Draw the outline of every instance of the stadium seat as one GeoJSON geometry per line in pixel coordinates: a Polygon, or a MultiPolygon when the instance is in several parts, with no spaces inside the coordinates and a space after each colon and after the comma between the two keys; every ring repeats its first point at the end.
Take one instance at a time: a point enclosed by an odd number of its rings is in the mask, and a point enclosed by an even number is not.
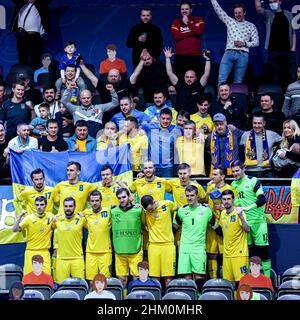
{"type": "Polygon", "coordinates": [[[274,290],[278,290],[277,289],[279,285],[279,281],[278,277],[279,278],[276,272],[271,267],[271,279],[274,290]]]}
{"type": "Polygon", "coordinates": [[[293,267],[286,270],[284,272],[281,277],[281,283],[285,282],[286,281],[291,280],[297,277],[299,280],[300,276],[300,266],[298,265],[294,266],[293,267]]]}
{"type": "Polygon", "coordinates": [[[290,294],[299,295],[300,297],[300,280],[296,279],[292,280],[289,280],[285,281],[279,286],[278,291],[278,297],[279,297],[286,294],[290,294]]]}
{"type": "Polygon", "coordinates": [[[146,286],[140,285],[133,285],[131,291],[132,292],[139,290],[142,290],[150,292],[153,294],[156,300],[161,300],[162,295],[162,291],[161,284],[158,280],[157,282],[157,286],[151,285],[152,286],[144,285],[146,286]]]}
{"type": "Polygon", "coordinates": [[[176,291],[166,293],[163,297],[162,300],[192,300],[191,296],[188,294],[184,292],[176,291]]]}
{"type": "Polygon", "coordinates": [[[225,294],[224,294],[220,292],[206,292],[200,296],[199,300],[228,300],[228,299],[225,294]]]}
{"type": "Polygon", "coordinates": [[[123,300],[123,286],[121,280],[118,279],[118,278],[110,277],[112,278],[107,278],[107,286],[106,290],[110,291],[111,292],[115,295],[117,301],[118,300],[123,300]]]}
{"type": "Polygon", "coordinates": [[[125,299],[128,300],[155,300],[155,298],[153,294],[151,292],[143,290],[139,290],[132,292],[127,295],[125,299]]]}
{"type": "Polygon", "coordinates": [[[0,289],[0,301],[3,300],[1,301],[5,300],[9,300],[9,290],[7,289],[0,289]]]}
{"type": "Polygon", "coordinates": [[[192,300],[197,300],[198,298],[198,292],[196,282],[190,279],[178,278],[180,279],[174,279],[171,281],[169,283],[166,288],[166,293],[172,292],[175,291],[183,292],[187,294],[191,297],[192,300]]]}
{"type": "Polygon", "coordinates": [[[273,106],[274,110],[281,111],[283,103],[284,97],[281,86],[278,84],[263,84],[258,87],[257,92],[254,97],[253,108],[252,112],[258,111],[261,109],[260,106],[260,99],[263,93],[271,93],[273,97],[274,101],[274,105],[273,106]]]}
{"type": "Polygon", "coordinates": [[[19,266],[15,264],[6,264],[0,266],[0,289],[5,289],[3,290],[9,289],[14,282],[18,281],[22,281],[23,273],[22,268],[19,266]]]}
{"type": "Polygon", "coordinates": [[[42,73],[38,75],[37,82],[37,86],[40,88],[44,88],[50,85],[51,85],[51,80],[52,82],[53,76],[49,73],[42,73]]]}
{"type": "Polygon", "coordinates": [[[50,300],[81,300],[79,294],[72,290],[62,290],[54,292],[50,298],[50,300]]]}
{"type": "Polygon", "coordinates": [[[45,300],[51,299],[50,298],[53,293],[53,289],[49,285],[35,284],[27,284],[29,285],[24,285],[24,289],[27,290],[33,290],[38,291],[44,296],[45,300]]]}
{"type": "Polygon", "coordinates": [[[300,296],[298,295],[290,294],[286,294],[284,295],[283,295],[277,298],[279,299],[276,300],[300,300],[300,296]]]}
{"type": "Polygon", "coordinates": [[[271,289],[263,287],[252,287],[252,290],[255,292],[260,293],[260,294],[265,296],[267,300],[273,300],[274,298],[274,293],[271,289]]]}
{"type": "Polygon", "coordinates": [[[232,84],[230,85],[231,89],[231,95],[236,102],[242,107],[247,114],[249,107],[249,100],[248,89],[247,85],[243,84],[232,84]]]}
{"type": "Polygon", "coordinates": [[[205,86],[204,91],[205,94],[209,94],[211,97],[211,98],[213,102],[216,98],[216,91],[214,86],[209,84],[205,86]]]}
{"type": "Polygon", "coordinates": [[[264,294],[260,293],[259,294],[260,296],[260,300],[271,300],[267,298],[264,294]]]}
{"type": "Polygon", "coordinates": [[[28,75],[32,77],[34,73],[32,67],[30,65],[22,64],[15,64],[11,66],[9,72],[10,73],[24,74],[28,75]]]}
{"type": "Polygon", "coordinates": [[[233,286],[231,282],[225,279],[209,279],[209,280],[205,282],[202,288],[202,294],[213,291],[214,292],[220,292],[224,294],[225,294],[229,301],[230,300],[234,300],[234,290],[233,286]]]}
{"type": "Polygon", "coordinates": [[[29,289],[24,291],[23,300],[45,300],[45,298],[41,292],[36,290],[33,290],[29,289]]]}
{"type": "Polygon", "coordinates": [[[64,279],[58,286],[57,291],[64,290],[71,290],[75,292],[79,295],[79,296],[82,301],[88,292],[89,287],[87,282],[83,279],[79,278],[66,278],[68,279],[64,279]]]}

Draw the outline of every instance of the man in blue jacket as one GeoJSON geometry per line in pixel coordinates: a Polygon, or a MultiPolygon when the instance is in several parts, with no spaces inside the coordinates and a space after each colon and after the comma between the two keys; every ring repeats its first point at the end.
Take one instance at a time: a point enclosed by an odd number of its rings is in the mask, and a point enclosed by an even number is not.
{"type": "Polygon", "coordinates": [[[75,125],[75,134],[67,140],[68,144],[69,150],[76,151],[87,152],[91,152],[96,151],[96,139],[92,138],[88,133],[88,125],[86,121],[84,120],[78,120],[75,125]]]}

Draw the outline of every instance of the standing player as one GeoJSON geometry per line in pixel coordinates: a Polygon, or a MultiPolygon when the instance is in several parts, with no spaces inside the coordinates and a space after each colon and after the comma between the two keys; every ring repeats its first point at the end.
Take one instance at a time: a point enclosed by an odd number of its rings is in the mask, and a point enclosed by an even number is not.
{"type": "Polygon", "coordinates": [[[14,205],[18,214],[21,208],[26,210],[27,214],[31,214],[36,212],[35,201],[36,197],[42,196],[46,198],[47,202],[47,206],[45,210],[47,212],[53,212],[53,203],[52,194],[53,188],[45,185],[45,178],[44,171],[39,168],[32,171],[30,175],[33,185],[33,187],[27,187],[20,193],[16,195],[16,198],[14,198],[14,205]]]}
{"type": "MultiPolygon", "coordinates": [[[[206,191],[206,195],[208,200],[208,203],[212,211],[217,222],[219,222],[220,215],[223,209],[221,195],[223,191],[227,190],[231,190],[237,195],[235,190],[229,185],[225,181],[225,176],[226,170],[220,165],[213,169],[212,176],[212,180],[208,183],[206,191]]],[[[218,255],[219,253],[220,263],[222,263],[223,245],[223,238],[219,235],[208,225],[206,244],[207,245],[206,249],[208,257],[208,270],[210,278],[217,278],[218,272],[218,255]]]]}
{"type": "Polygon", "coordinates": [[[112,267],[112,250],[110,232],[111,234],[111,219],[110,208],[102,207],[102,198],[101,193],[97,190],[93,190],[89,196],[89,201],[91,205],[91,209],[84,210],[83,213],[87,221],[86,226],[88,230],[88,235],[86,251],[86,258],[85,262],[86,266],[86,279],[92,281],[97,273],[102,273],[107,277],[111,277],[112,267]]]}
{"type": "Polygon", "coordinates": [[[198,190],[195,185],[186,186],[185,193],[188,204],[181,208],[179,208],[176,218],[177,223],[182,225],[182,230],[180,242],[178,265],[178,274],[184,275],[186,278],[191,279],[193,274],[198,287],[198,291],[201,292],[201,289],[205,281],[207,256],[206,258],[206,235],[208,224],[211,223],[214,227],[215,223],[215,219],[209,207],[205,207],[198,203],[198,190]]]}
{"type": "Polygon", "coordinates": [[[82,243],[83,235],[83,230],[86,219],[80,216],[75,213],[76,203],[75,199],[71,197],[63,199],[63,205],[64,215],[59,216],[58,219],[54,218],[54,227],[57,231],[57,251],[56,274],[56,280],[59,284],[65,279],[71,277],[75,277],[84,279],[84,263],[82,243]]]}
{"type": "Polygon", "coordinates": [[[233,181],[231,185],[238,193],[238,199],[236,204],[240,206],[240,209],[246,212],[247,221],[250,227],[250,231],[248,235],[248,243],[250,251],[250,256],[252,256],[252,242],[257,247],[258,253],[262,261],[262,266],[264,275],[270,277],[271,273],[271,262],[269,252],[268,230],[265,213],[265,206],[266,200],[261,183],[256,177],[252,177],[245,175],[245,167],[243,163],[239,161],[236,161],[231,164],[232,171],[235,181],[233,181]]]}
{"type": "Polygon", "coordinates": [[[149,263],[149,275],[159,280],[160,280],[160,277],[164,277],[166,286],[171,281],[175,274],[176,264],[176,251],[174,243],[174,237],[172,229],[172,222],[177,209],[176,205],[172,202],[167,200],[158,201],[149,195],[144,195],[141,200],[141,204],[145,211],[145,224],[148,230],[149,234],[148,259],[149,263]]]}
{"type": "Polygon", "coordinates": [[[247,233],[249,232],[250,228],[246,221],[246,217],[241,208],[234,208],[234,201],[235,197],[233,191],[229,190],[222,191],[222,203],[225,209],[221,213],[219,223],[222,229],[223,235],[224,250],[223,257],[223,278],[233,282],[235,282],[237,289],[240,280],[247,272],[248,261],[249,257],[247,241],[247,233]]]}
{"type": "Polygon", "coordinates": [[[51,240],[53,228],[53,214],[45,211],[47,206],[47,202],[46,198],[42,196],[38,196],[35,200],[35,212],[28,215],[24,218],[24,214],[21,214],[18,218],[13,228],[14,232],[26,231],[26,246],[24,266],[24,275],[33,271],[32,262],[32,257],[35,255],[40,255],[44,258],[43,271],[48,274],[51,274],[51,260],[49,250],[51,246],[51,240]]]}
{"type": "Polygon", "coordinates": [[[129,272],[134,277],[138,277],[138,273],[137,264],[143,260],[142,237],[142,209],[133,206],[130,201],[130,191],[125,188],[120,188],[116,193],[120,205],[111,209],[112,231],[112,237],[115,254],[115,264],[116,274],[123,284],[124,289],[127,287],[129,272]]]}

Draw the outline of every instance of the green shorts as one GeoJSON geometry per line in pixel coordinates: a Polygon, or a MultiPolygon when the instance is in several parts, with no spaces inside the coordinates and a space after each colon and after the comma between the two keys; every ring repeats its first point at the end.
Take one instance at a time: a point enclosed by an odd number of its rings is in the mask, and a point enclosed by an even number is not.
{"type": "Polygon", "coordinates": [[[207,257],[205,252],[202,251],[198,253],[179,253],[178,264],[178,274],[189,274],[193,273],[197,274],[201,274],[205,275],[206,273],[206,267],[207,257]]]}
{"type": "Polygon", "coordinates": [[[248,245],[252,245],[252,243],[253,243],[258,246],[267,246],[269,245],[268,236],[268,229],[267,222],[263,221],[265,222],[248,222],[248,223],[250,227],[250,231],[248,234],[247,239],[248,245]]]}

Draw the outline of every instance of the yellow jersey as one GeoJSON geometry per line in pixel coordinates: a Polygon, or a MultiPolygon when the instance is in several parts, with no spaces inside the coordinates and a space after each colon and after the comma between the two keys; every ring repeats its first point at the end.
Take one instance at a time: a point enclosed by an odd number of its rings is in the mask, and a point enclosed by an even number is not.
{"type": "Polygon", "coordinates": [[[159,201],[158,207],[152,212],[144,211],[144,219],[148,228],[149,236],[149,243],[158,244],[169,244],[174,243],[174,237],[172,229],[172,223],[175,216],[177,210],[177,206],[172,201],[167,200],[159,201]]]}
{"type": "Polygon", "coordinates": [[[86,219],[78,215],[74,215],[71,219],[67,219],[64,215],[57,218],[57,221],[53,225],[56,229],[57,251],[57,259],[77,259],[83,257],[83,250],[82,246],[83,232],[84,225],[86,224],[86,219]]]}
{"type": "Polygon", "coordinates": [[[85,226],[88,230],[88,236],[87,243],[86,252],[93,253],[108,253],[112,252],[111,239],[111,216],[109,208],[102,208],[100,212],[94,213],[92,209],[87,209],[83,211],[84,217],[86,218],[86,222],[85,226]]]}
{"type": "Polygon", "coordinates": [[[86,139],[82,140],[76,139],[76,143],[78,146],[78,147],[77,151],[84,152],[86,152],[86,141],[87,141],[86,139]]]}
{"type": "MultiPolygon", "coordinates": [[[[222,228],[223,234],[223,257],[243,257],[248,256],[248,251],[247,234],[242,228],[242,223],[235,209],[229,214],[226,210],[222,210],[220,218],[219,223],[222,228]]],[[[246,221],[246,217],[243,211],[243,215],[246,221]]]]}
{"type": "Polygon", "coordinates": [[[204,151],[205,141],[201,142],[198,138],[194,138],[191,140],[187,140],[182,136],[177,138],[175,145],[177,151],[178,159],[179,163],[186,163],[190,165],[191,169],[191,175],[201,175],[205,176],[204,155],[204,151]]]}
{"type": "Polygon", "coordinates": [[[27,215],[19,224],[22,230],[26,230],[26,249],[31,250],[43,250],[51,248],[51,240],[53,229],[53,214],[46,211],[45,216],[41,218],[35,213],[27,215]]]}
{"type": "MultiPolygon", "coordinates": [[[[45,211],[46,212],[53,212],[53,198],[52,194],[53,190],[53,187],[51,187],[45,186],[43,190],[42,191],[38,191],[33,187],[26,187],[25,190],[18,194],[14,201],[17,205],[16,204],[15,208],[19,208],[18,204],[19,202],[22,208],[22,209],[26,210],[28,214],[32,214],[36,212],[35,201],[36,197],[42,196],[46,198],[47,200],[47,205],[45,211]]],[[[17,212],[18,216],[21,212],[17,212]]]]}
{"type": "Polygon", "coordinates": [[[90,192],[96,189],[96,185],[89,183],[80,181],[75,184],[72,184],[68,181],[62,181],[55,186],[53,190],[53,199],[54,203],[59,203],[58,213],[64,215],[63,200],[69,197],[74,198],[76,202],[75,213],[79,212],[84,210],[90,192]]]}
{"type": "Polygon", "coordinates": [[[98,138],[97,139],[97,143],[96,150],[105,150],[109,148],[117,145],[117,140],[111,140],[106,137],[102,135],[98,138]]]}
{"type": "Polygon", "coordinates": [[[115,182],[109,187],[103,186],[101,181],[100,183],[96,184],[98,186],[97,190],[101,193],[102,197],[102,206],[105,207],[109,208],[113,205],[119,205],[119,203],[116,193],[121,187],[115,182]]]}
{"type": "Polygon", "coordinates": [[[214,125],[211,116],[209,114],[205,117],[202,117],[198,112],[196,113],[191,115],[190,119],[196,123],[196,129],[199,130],[203,124],[206,124],[211,132],[212,130],[214,125]]]}
{"type": "Polygon", "coordinates": [[[182,186],[179,178],[175,178],[177,179],[172,179],[168,180],[168,182],[171,187],[174,200],[174,201],[178,207],[181,207],[188,204],[185,193],[185,188],[190,185],[196,186],[198,190],[198,195],[200,199],[204,199],[206,195],[204,190],[202,186],[196,182],[194,181],[189,181],[189,184],[185,186],[182,186]]]}
{"type": "Polygon", "coordinates": [[[137,194],[139,198],[139,201],[145,195],[151,195],[156,201],[163,200],[164,200],[165,192],[171,192],[171,187],[166,179],[157,177],[155,177],[155,179],[151,182],[146,181],[145,178],[136,179],[133,183],[130,188],[131,192],[133,193],[137,192],[137,194]]]}
{"type": "Polygon", "coordinates": [[[148,156],[148,139],[146,135],[137,134],[135,137],[130,137],[125,134],[120,135],[119,143],[122,144],[130,144],[131,150],[131,155],[132,171],[137,172],[139,172],[141,168],[141,164],[145,162],[147,160],[148,156]]]}

